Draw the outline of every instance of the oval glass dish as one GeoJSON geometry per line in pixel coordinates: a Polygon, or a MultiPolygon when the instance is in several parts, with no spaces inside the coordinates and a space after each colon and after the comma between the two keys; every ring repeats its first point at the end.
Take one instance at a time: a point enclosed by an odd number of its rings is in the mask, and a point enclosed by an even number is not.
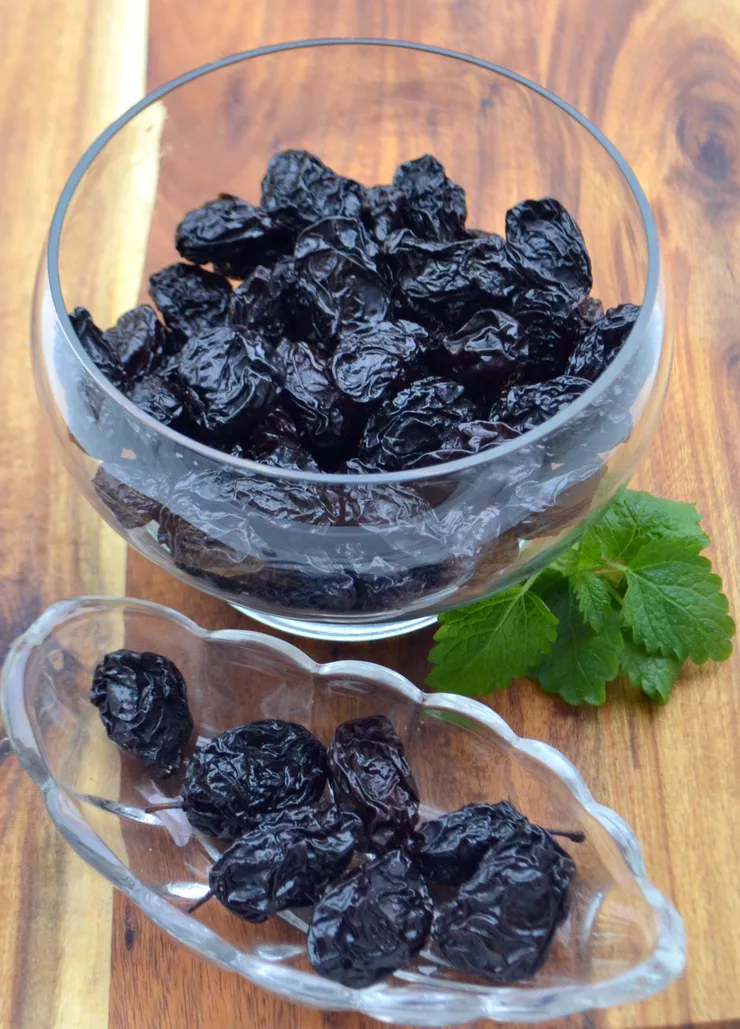
{"type": "MultiPolygon", "coordinates": [[[[208,632],[174,611],[143,601],[89,597],[54,604],[13,644],[2,674],[2,712],[12,748],[41,791],[52,819],[72,847],[164,930],[202,956],[291,1001],[327,1010],[357,1011],[391,1024],[442,1027],[484,1018],[513,1023],[539,1021],[646,998],[669,984],[682,970],[685,959],[684,927],[675,909],[647,879],[638,841],[621,817],[595,802],[578,772],[562,754],[542,742],[518,738],[500,717],[479,702],[451,695],[425,695],[401,675],[375,664],[347,660],[319,666],[293,645],[248,630],[208,632]],[[213,902],[191,916],[185,909],[206,892],[208,869],[217,853],[215,842],[193,831],[180,811],[145,814],[144,807],[163,798],[162,790],[137,763],[108,740],[89,695],[93,669],[105,653],[123,647],[160,652],[176,662],[185,677],[198,735],[208,737],[250,719],[277,717],[302,723],[326,743],[337,724],[351,717],[385,713],[396,726],[419,785],[424,819],[472,802],[510,801],[539,825],[585,831],[585,844],[563,843],[578,863],[568,918],[558,931],[549,960],[531,983],[503,987],[465,979],[425,950],[412,965],[370,989],[354,990],[315,975],[308,963],[304,941],[308,911],[293,911],[258,926],[243,922],[213,902]]],[[[177,795],[179,779],[164,783],[167,796],[177,795]]]]}
{"type": "Polygon", "coordinates": [[[39,270],[32,335],[36,385],[68,467],[88,499],[131,545],[173,574],[284,631],[327,639],[373,639],[409,631],[431,622],[439,612],[502,590],[552,560],[577,529],[625,483],[653,433],[669,377],[671,337],[655,224],[646,198],[628,164],[597,128],[555,95],[507,70],[472,57],[415,44],[337,39],[286,44],[239,54],[188,73],[156,90],[113,123],[86,152],[61,194],[39,270]],[[556,196],[580,223],[595,273],[592,295],[609,307],[629,302],[642,308],[618,356],[588,389],[549,420],[515,439],[437,466],[383,473],[347,474],[284,470],[215,450],[156,421],[111,384],[89,359],[66,312],[82,304],[104,328],[137,303],[148,302],[147,276],[178,258],[172,237],[183,214],[224,190],[257,201],[261,177],[276,149],[308,148],[341,174],[364,183],[389,182],[398,163],[428,152],[467,190],[468,225],[502,232],[506,210],[528,197],[556,196]]]}

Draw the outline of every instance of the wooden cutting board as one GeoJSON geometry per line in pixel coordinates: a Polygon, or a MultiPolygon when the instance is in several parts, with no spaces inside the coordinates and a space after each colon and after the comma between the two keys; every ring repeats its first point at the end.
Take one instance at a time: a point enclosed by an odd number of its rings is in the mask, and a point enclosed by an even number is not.
{"type": "MultiPolygon", "coordinates": [[[[228,607],[178,583],[125,547],[78,495],[54,448],[33,394],[27,342],[32,279],[54,203],[73,162],[103,126],[148,89],[195,65],[255,45],[313,36],[361,35],[411,39],[471,52],[509,66],[554,90],[593,119],[620,148],[641,178],[657,218],[669,281],[675,296],[676,363],[662,424],[634,483],[673,498],[698,501],[736,614],[740,609],[736,576],[740,467],[740,301],[735,272],[740,256],[740,8],[735,0],[387,0],[165,0],[0,0],[0,404],[0,645],[3,649],[53,600],[82,592],[125,593],[173,605],[209,628],[248,624],[228,607]]],[[[630,700],[617,688],[603,710],[572,710],[523,681],[490,701],[519,734],[547,739],[581,768],[597,799],[621,812],[640,835],[650,876],[682,911],[689,937],[688,969],[680,982],[649,1002],[559,1023],[571,1027],[740,1026],[740,656],[725,664],[685,672],[665,710],[630,700]]],[[[12,1029],[368,1029],[368,1019],[294,1008],[196,959],[146,922],[135,908],[91,872],[56,835],[35,790],[6,750],[0,750],[0,1027],[12,1029]]],[[[308,645],[316,658],[359,657],[385,662],[421,684],[425,676],[429,633],[371,646],[308,645]]]]}

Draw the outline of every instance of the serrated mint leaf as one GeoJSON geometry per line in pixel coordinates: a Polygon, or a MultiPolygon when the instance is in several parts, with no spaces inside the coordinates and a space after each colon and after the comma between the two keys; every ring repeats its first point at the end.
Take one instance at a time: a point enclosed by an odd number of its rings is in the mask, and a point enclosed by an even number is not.
{"type": "Polygon", "coordinates": [[[635,642],[644,646],[648,653],[674,657],[682,662],[689,657],[699,665],[710,658],[724,661],[732,651],[731,637],[736,626],[728,613],[728,602],[722,591],[722,580],[712,572],[709,560],[696,554],[692,545],[665,539],[648,543],[635,552],[626,571],[627,586],[622,611],[624,622],[630,629],[635,642]]]}
{"type": "Polygon", "coordinates": [[[556,619],[543,602],[526,584],[520,584],[484,601],[442,615],[429,660],[435,665],[426,682],[438,690],[469,695],[479,695],[508,686],[512,680],[525,675],[549,649],[556,636],[556,619]]]}
{"type": "Polygon", "coordinates": [[[570,589],[577,603],[584,620],[597,632],[603,629],[606,616],[611,610],[614,602],[612,594],[604,579],[590,571],[583,570],[574,573],[569,579],[570,589]]]}
{"type": "Polygon", "coordinates": [[[605,613],[602,630],[597,633],[583,619],[576,599],[568,586],[567,579],[561,585],[548,590],[545,598],[549,608],[558,619],[558,635],[550,651],[531,674],[546,691],[557,694],[570,705],[585,703],[600,705],[606,701],[606,684],[617,676],[623,643],[617,614],[610,609],[605,613]]]}
{"type": "Polygon", "coordinates": [[[583,559],[581,564],[593,565],[595,551],[604,560],[629,564],[639,549],[651,541],[673,539],[684,543],[698,553],[708,545],[709,539],[700,527],[701,516],[693,505],[657,497],[645,492],[622,489],[600,519],[587,529],[582,538],[580,549],[583,559]]]}
{"type": "Polygon", "coordinates": [[[651,698],[662,704],[667,702],[671,689],[682,667],[682,662],[674,657],[666,657],[658,654],[651,655],[641,646],[635,643],[629,635],[625,633],[624,646],[621,657],[620,673],[630,679],[636,687],[640,688],[651,698]]]}

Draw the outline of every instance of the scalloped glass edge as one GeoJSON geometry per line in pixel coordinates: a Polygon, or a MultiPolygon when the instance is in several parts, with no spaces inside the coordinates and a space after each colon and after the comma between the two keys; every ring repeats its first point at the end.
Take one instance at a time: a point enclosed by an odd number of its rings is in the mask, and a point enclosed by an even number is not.
{"type": "Polygon", "coordinates": [[[686,958],[686,938],[683,923],[676,909],[647,878],[640,844],[628,824],[617,813],[595,801],[579,771],[560,751],[541,741],[519,737],[499,715],[475,700],[451,694],[425,694],[399,673],[375,663],[349,660],[318,664],[293,644],[258,632],[238,630],[207,631],[182,614],[155,603],[127,598],[88,596],[54,603],[11,644],[0,681],[2,716],[10,743],[22,766],[40,790],[49,815],[62,836],[83,859],[132,900],[154,924],[204,958],[288,1000],[323,1010],[358,1012],[388,1023],[442,1027],[482,1019],[523,1023],[543,1021],[591,1010],[642,1000],[664,989],[682,973],[686,958]],[[590,985],[570,985],[536,988],[486,987],[465,996],[444,989],[430,990],[423,996],[395,985],[391,991],[383,984],[357,991],[299,970],[285,968],[241,952],[204,925],[145,887],[90,829],[53,778],[34,737],[24,703],[25,670],[31,652],[53,632],[55,625],[77,608],[124,606],[171,620],[199,638],[261,644],[316,675],[357,675],[378,681],[428,709],[458,713],[480,723],[512,747],[542,763],[567,786],[576,801],[603,826],[615,842],[656,920],[656,944],[649,957],[615,978],[590,985]]]}

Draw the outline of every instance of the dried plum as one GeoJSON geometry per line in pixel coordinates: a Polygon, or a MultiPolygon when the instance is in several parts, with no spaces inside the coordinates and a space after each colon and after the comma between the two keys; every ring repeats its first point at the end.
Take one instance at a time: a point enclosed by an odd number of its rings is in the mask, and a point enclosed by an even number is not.
{"type": "Polygon", "coordinates": [[[494,402],[489,416],[491,421],[502,422],[521,433],[529,431],[553,417],[563,408],[574,401],[591,385],[588,380],[576,377],[562,375],[550,381],[514,386],[501,398],[494,402]]]}
{"type": "Polygon", "coordinates": [[[249,595],[280,607],[289,607],[296,611],[326,611],[338,613],[344,613],[357,609],[357,592],[355,576],[352,571],[336,567],[336,562],[327,556],[309,555],[297,563],[275,561],[267,564],[249,581],[249,595]]]}
{"type": "Polygon", "coordinates": [[[422,327],[407,321],[383,322],[342,335],[331,359],[331,375],[339,391],[356,403],[366,405],[375,404],[390,397],[416,377],[419,371],[419,363],[428,335],[422,327]]]}
{"type": "Polygon", "coordinates": [[[362,865],[327,891],[315,907],[306,942],[310,963],[319,974],[353,988],[368,987],[410,962],[426,943],[432,920],[432,902],[423,879],[403,852],[395,850],[362,865]]]}
{"type": "Polygon", "coordinates": [[[124,381],[125,373],[117,354],[106,339],[102,330],[95,324],[89,311],[83,307],[76,307],[69,315],[72,326],[83,348],[96,366],[114,386],[120,387],[124,381]]]}
{"type": "Polygon", "coordinates": [[[464,388],[458,383],[438,378],[427,378],[416,382],[379,408],[369,419],[360,442],[359,456],[361,461],[376,470],[391,471],[406,467],[426,454],[441,449],[448,434],[460,423],[475,420],[479,413],[474,403],[465,396],[464,388]]]}
{"type": "MultiPolygon", "coordinates": [[[[93,488],[103,502],[109,509],[123,528],[131,529],[140,527],[158,519],[161,511],[161,503],[154,497],[145,492],[146,484],[140,482],[135,486],[130,484],[127,480],[136,476],[130,471],[114,466],[100,465],[92,481],[93,488]]],[[[156,491],[150,487],[152,493],[156,491]]]]}
{"type": "Polygon", "coordinates": [[[140,409],[164,425],[179,427],[177,423],[183,419],[185,394],[183,389],[177,381],[165,379],[155,375],[151,375],[133,384],[128,394],[129,399],[140,409]]]}
{"type": "Polygon", "coordinates": [[[363,819],[366,844],[370,850],[381,850],[404,843],[413,830],[419,806],[419,793],[404,753],[404,747],[390,720],[384,716],[379,715],[347,721],[337,727],[327,750],[330,778],[336,804],[357,814],[363,819]]]}
{"type": "Polygon", "coordinates": [[[581,326],[578,305],[569,293],[558,286],[547,285],[539,287],[533,287],[517,294],[513,299],[512,314],[520,324],[520,332],[528,347],[528,363],[521,368],[521,378],[529,382],[543,381],[564,374],[570,354],[576,342],[581,326]]]}
{"type": "Polygon", "coordinates": [[[505,840],[528,822],[511,804],[505,801],[495,805],[483,804],[470,804],[422,825],[415,835],[410,852],[417,867],[426,878],[439,884],[458,886],[474,874],[487,850],[493,845],[505,840]]]}
{"type": "Polygon", "coordinates": [[[137,652],[121,649],[106,655],[95,669],[90,697],[92,703],[97,707],[109,738],[122,749],[130,753],[160,778],[169,777],[179,769],[185,748],[193,728],[193,722],[188,707],[184,679],[175,664],[164,656],[149,652],[137,652]]]}
{"type": "Polygon", "coordinates": [[[606,469],[602,461],[597,456],[577,462],[574,468],[563,464],[543,478],[525,480],[512,485],[499,499],[504,508],[502,515],[504,522],[503,528],[515,528],[519,539],[530,539],[555,534],[583,519],[590,509],[597,489],[606,469]]]}
{"type": "Polygon", "coordinates": [[[292,249],[292,235],[275,226],[271,217],[264,211],[233,195],[222,194],[217,198],[186,214],[177,227],[175,241],[178,252],[187,259],[199,265],[211,263],[216,271],[232,278],[245,279],[257,265],[275,260],[292,249]]]}
{"type": "Polygon", "coordinates": [[[323,218],[341,216],[356,218],[361,214],[364,188],[353,180],[340,176],[322,162],[318,157],[304,150],[286,150],[273,155],[262,182],[260,207],[272,218],[274,223],[292,232],[297,232],[323,218]]]}
{"type": "Polygon", "coordinates": [[[105,332],[103,338],[108,348],[117,356],[128,380],[144,377],[150,373],[167,349],[166,331],[152,307],[145,304],[137,307],[123,314],[118,320],[115,326],[105,332]]]}
{"type": "Polygon", "coordinates": [[[400,165],[394,175],[393,186],[402,192],[406,201],[402,211],[405,223],[419,238],[437,241],[449,241],[464,238],[467,213],[465,191],[446,176],[444,166],[435,158],[428,154],[400,165]]]}
{"type": "Polygon", "coordinates": [[[280,377],[274,349],[255,332],[226,327],[221,327],[188,339],[179,356],[179,377],[187,391],[186,397],[190,413],[197,425],[208,433],[230,435],[254,421],[270,407],[278,392],[280,377]]]}
{"type": "Polygon", "coordinates": [[[604,316],[596,321],[577,344],[569,360],[566,374],[595,381],[609,365],[621,348],[639,316],[640,308],[630,304],[624,304],[607,311],[604,316]]]}
{"type": "Polygon", "coordinates": [[[299,279],[294,302],[307,313],[310,323],[310,338],[317,346],[328,347],[338,332],[360,328],[385,319],[390,309],[390,290],[377,267],[378,248],[358,219],[334,217],[323,219],[304,230],[298,238],[295,248],[295,264],[299,279]]]}
{"type": "Polygon", "coordinates": [[[223,325],[226,320],[232,289],[227,278],[199,267],[182,263],[174,263],[153,274],[149,281],[149,292],[169,328],[185,336],[199,335],[223,325]]]}
{"type": "Polygon", "coordinates": [[[309,807],[285,809],[265,816],[226,850],[209,870],[209,893],[190,910],[195,909],[212,896],[240,918],[257,923],[265,921],[272,915],[288,908],[315,904],[326,887],[337,878],[349,865],[362,828],[359,818],[335,807],[319,810],[309,807]]]}
{"type": "Polygon", "coordinates": [[[576,871],[574,862],[545,830],[528,823],[487,851],[473,877],[463,884],[457,898],[441,906],[434,921],[433,936],[442,955],[453,967],[468,974],[477,975],[497,983],[509,983],[530,979],[546,960],[554,933],[566,916],[568,889],[576,871]]]}
{"type": "Polygon", "coordinates": [[[517,321],[501,311],[485,310],[478,312],[456,332],[439,331],[437,338],[437,347],[432,351],[431,358],[436,358],[440,368],[440,374],[448,374],[460,381],[472,392],[490,395],[517,381],[522,375],[529,356],[529,336],[522,332],[517,321]]]}
{"type": "Polygon", "coordinates": [[[197,747],[187,768],[182,789],[182,807],[193,826],[217,838],[235,839],[252,827],[267,813],[317,802],[324,790],[327,776],[326,749],[304,726],[275,719],[265,719],[231,729],[197,747]]]}
{"type": "Polygon", "coordinates": [[[537,282],[552,283],[562,286],[578,299],[588,295],[592,285],[591,263],[580,228],[560,202],[552,197],[539,200],[527,200],[510,209],[506,215],[506,238],[512,257],[528,278],[537,282]]]}
{"type": "Polygon", "coordinates": [[[364,189],[362,215],[364,221],[379,244],[383,244],[391,233],[403,227],[403,221],[406,199],[403,191],[393,186],[383,185],[378,185],[364,189]]]}

